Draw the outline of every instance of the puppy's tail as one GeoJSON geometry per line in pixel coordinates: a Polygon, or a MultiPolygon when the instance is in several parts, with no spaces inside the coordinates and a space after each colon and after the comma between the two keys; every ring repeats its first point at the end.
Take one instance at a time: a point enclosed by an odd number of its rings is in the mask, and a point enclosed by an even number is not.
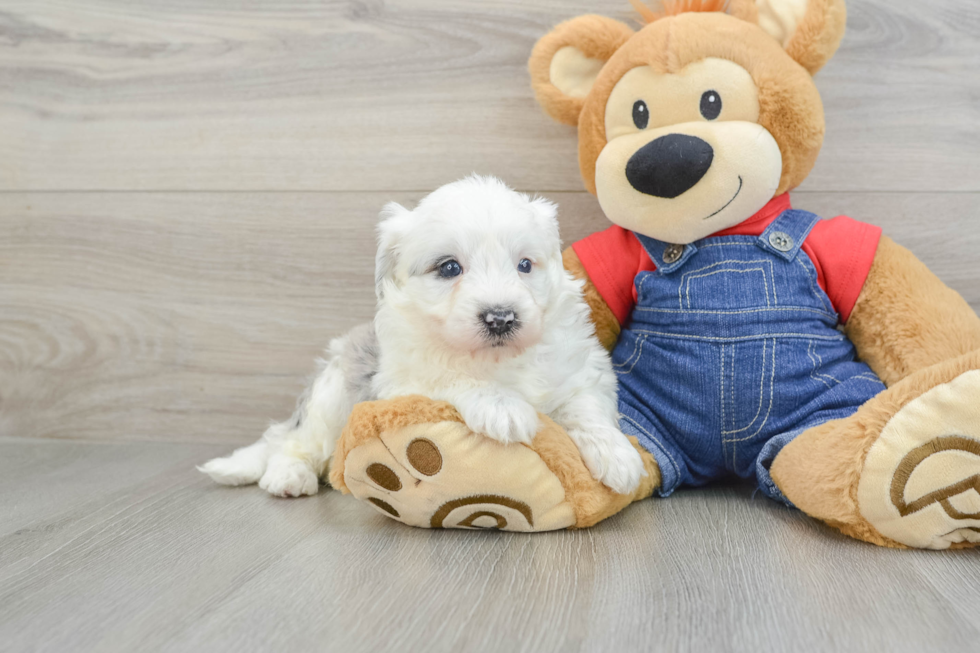
{"type": "Polygon", "coordinates": [[[208,475],[216,482],[220,484],[234,486],[246,485],[256,483],[265,472],[269,456],[269,445],[264,437],[253,444],[242,448],[236,449],[230,456],[212,459],[203,465],[197,467],[198,470],[208,475]]]}

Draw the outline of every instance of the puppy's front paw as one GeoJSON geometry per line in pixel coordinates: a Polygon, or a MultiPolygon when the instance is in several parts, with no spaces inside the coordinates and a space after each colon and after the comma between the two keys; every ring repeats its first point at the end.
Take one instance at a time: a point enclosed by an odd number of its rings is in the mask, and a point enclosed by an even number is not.
{"type": "Polygon", "coordinates": [[[272,457],[269,462],[268,468],[259,481],[259,487],[275,496],[284,497],[296,497],[316,494],[319,487],[319,479],[306,462],[300,459],[279,454],[272,457]]]}
{"type": "Polygon", "coordinates": [[[462,416],[468,427],[474,431],[481,433],[504,444],[517,443],[530,444],[539,428],[539,419],[536,410],[524,400],[514,397],[494,395],[466,401],[459,409],[462,416]]]}
{"type": "Polygon", "coordinates": [[[597,433],[593,432],[584,438],[572,438],[579,442],[585,441],[579,446],[583,460],[594,478],[619,494],[629,494],[635,491],[646,472],[640,455],[623,433],[612,429],[607,432],[597,433]]]}

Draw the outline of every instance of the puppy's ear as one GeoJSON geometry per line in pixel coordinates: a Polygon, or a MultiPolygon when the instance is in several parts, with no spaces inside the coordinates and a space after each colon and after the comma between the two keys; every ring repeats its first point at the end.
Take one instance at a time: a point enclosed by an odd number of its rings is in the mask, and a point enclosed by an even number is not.
{"type": "Polygon", "coordinates": [[[529,204],[534,215],[534,219],[547,241],[547,248],[549,252],[555,252],[560,259],[561,253],[561,244],[559,232],[559,223],[557,217],[557,205],[544,198],[538,197],[531,200],[529,204]]]}
{"type": "Polygon", "coordinates": [[[813,75],[831,58],[836,51],[844,35],[846,23],[846,9],[844,0],[756,0],[757,20],[760,27],[781,44],[789,56],[813,75]]]}
{"type": "Polygon", "coordinates": [[[605,17],[593,15],[584,15],[562,23],[536,43],[529,61],[529,69],[534,90],[539,104],[555,120],[565,124],[576,125],[586,98],[605,63],[634,33],[627,25],[605,17]]]}
{"type": "Polygon", "coordinates": [[[390,202],[383,207],[380,213],[377,230],[378,238],[378,247],[376,257],[376,272],[375,276],[376,294],[379,300],[383,298],[385,286],[394,282],[395,273],[398,261],[401,238],[405,228],[405,223],[412,212],[395,202],[390,202]]]}

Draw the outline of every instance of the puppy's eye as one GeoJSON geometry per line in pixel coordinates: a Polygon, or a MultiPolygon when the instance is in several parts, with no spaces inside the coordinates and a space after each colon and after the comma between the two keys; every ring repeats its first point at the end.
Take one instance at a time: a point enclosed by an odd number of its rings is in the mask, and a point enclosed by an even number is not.
{"type": "Polygon", "coordinates": [[[459,263],[455,260],[448,260],[441,264],[438,269],[439,275],[444,278],[450,278],[458,276],[462,273],[462,269],[459,263]]]}
{"type": "Polygon", "coordinates": [[[649,110],[645,102],[641,100],[639,100],[634,103],[632,110],[632,118],[635,125],[638,129],[644,129],[647,127],[649,120],[649,110]]]}
{"type": "Polygon", "coordinates": [[[519,262],[518,267],[518,271],[526,274],[531,272],[532,268],[532,263],[529,259],[525,258],[519,262]]]}
{"type": "Polygon", "coordinates": [[[700,101],[700,112],[703,117],[708,120],[714,120],[719,116],[722,109],[722,101],[720,96],[715,90],[709,90],[702,94],[700,101]]]}

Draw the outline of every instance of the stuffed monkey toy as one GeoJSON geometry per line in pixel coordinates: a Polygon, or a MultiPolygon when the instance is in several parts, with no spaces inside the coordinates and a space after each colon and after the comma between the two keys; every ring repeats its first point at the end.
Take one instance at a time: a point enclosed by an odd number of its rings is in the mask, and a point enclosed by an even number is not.
{"type": "Polygon", "coordinates": [[[792,207],[788,191],[802,183],[813,166],[824,136],[823,109],[812,77],[834,54],[846,26],[844,0],[679,0],[658,14],[636,4],[647,24],[637,31],[617,21],[589,14],[563,23],[537,42],[528,65],[537,100],[552,119],[578,127],[580,174],[613,226],[576,243],[565,252],[565,268],[583,281],[598,336],[611,352],[619,380],[620,426],[643,454],[649,476],[633,496],[618,496],[591,480],[565,434],[548,420],[533,445],[503,445],[468,431],[451,407],[418,397],[359,405],[336,451],[330,482],[410,525],[533,530],[588,526],[639,499],[732,476],[752,479],[764,493],[863,541],[891,547],[956,548],[980,543],[980,320],[963,299],[878,228],[841,215],[828,220],[792,207]],[[438,472],[428,476],[409,455],[413,448],[439,460],[438,472]]]}

